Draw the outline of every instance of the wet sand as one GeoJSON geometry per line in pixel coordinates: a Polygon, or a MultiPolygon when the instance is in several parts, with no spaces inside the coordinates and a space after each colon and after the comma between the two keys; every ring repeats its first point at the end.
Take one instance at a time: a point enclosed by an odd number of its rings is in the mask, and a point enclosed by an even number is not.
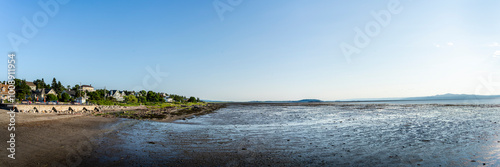
{"type": "MultiPolygon", "coordinates": [[[[425,166],[494,166],[499,165],[500,146],[498,105],[343,105],[250,104],[233,104],[212,114],[197,116],[193,119],[180,119],[170,123],[119,118],[110,118],[76,115],[38,114],[16,113],[16,160],[8,159],[5,148],[1,149],[0,166],[235,166],[416,166],[420,165],[425,166]]],[[[5,141],[9,139],[7,130],[8,118],[5,110],[0,110],[1,140],[5,141]]]]}
{"type": "MultiPolygon", "coordinates": [[[[93,149],[92,141],[96,137],[110,130],[111,125],[116,123],[118,119],[114,119],[98,117],[78,115],[39,114],[16,113],[15,150],[15,159],[8,158],[7,144],[1,144],[0,159],[0,166],[4,167],[11,166],[52,166],[59,163],[66,167],[68,156],[71,161],[77,161],[78,157],[82,157],[93,149]]],[[[10,139],[8,129],[9,117],[6,110],[0,108],[0,123],[1,127],[0,132],[0,140],[4,142],[10,139]]]]}
{"type": "Polygon", "coordinates": [[[273,104],[233,104],[214,113],[185,120],[178,120],[171,123],[152,121],[141,121],[125,128],[119,132],[108,135],[93,155],[84,160],[82,166],[260,166],[484,166],[500,166],[500,141],[498,105],[400,105],[358,104],[319,105],[273,104]]]}
{"type": "MultiPolygon", "coordinates": [[[[15,113],[15,160],[7,157],[10,153],[7,149],[9,144],[1,144],[0,155],[0,167],[15,166],[93,166],[97,165],[83,162],[90,156],[95,155],[95,150],[102,145],[108,144],[103,142],[102,138],[112,139],[115,134],[120,133],[121,129],[140,122],[140,120],[121,118],[114,118],[85,115],[78,115],[47,113],[42,114],[36,113],[15,113]]],[[[8,110],[0,109],[0,141],[6,141],[10,140],[10,131],[8,131],[9,117],[8,110]]],[[[201,113],[191,113],[183,115],[174,115],[164,119],[155,121],[170,122],[180,119],[185,119],[201,113]]],[[[119,110],[106,110],[106,112],[121,111],[119,110]]],[[[117,142],[109,140],[105,142],[110,142],[116,144],[117,142]]]]}

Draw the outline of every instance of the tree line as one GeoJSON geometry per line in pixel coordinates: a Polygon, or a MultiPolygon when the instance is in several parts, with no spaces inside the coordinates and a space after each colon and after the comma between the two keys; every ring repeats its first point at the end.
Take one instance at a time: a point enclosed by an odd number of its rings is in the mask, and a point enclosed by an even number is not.
{"type": "MultiPolygon", "coordinates": [[[[86,96],[88,101],[95,103],[100,103],[106,105],[116,104],[118,101],[109,94],[109,90],[99,89],[91,92],[87,91],[83,91],[79,88],[82,86],[77,84],[72,87],[69,85],[65,86],[59,81],[54,77],[51,84],[46,84],[43,78],[41,80],[39,79],[34,80],[33,83],[36,87],[36,90],[47,89],[52,89],[55,91],[56,95],[49,94],[45,97],[47,101],[74,102],[75,98],[82,97],[86,96]],[[75,93],[74,97],[70,96],[67,91],[74,91],[75,93]]],[[[200,98],[192,97],[192,96],[188,98],[184,96],[174,94],[170,94],[170,95],[152,91],[141,90],[137,92],[133,91],[123,91],[125,94],[123,103],[133,104],[142,103],[162,103],[166,101],[163,95],[169,96],[171,98],[176,102],[184,103],[191,102],[201,102],[200,98]]],[[[15,79],[15,84],[16,98],[20,101],[24,100],[33,101],[37,100],[31,98],[32,93],[31,89],[29,85],[27,85],[26,80],[15,79]]]]}

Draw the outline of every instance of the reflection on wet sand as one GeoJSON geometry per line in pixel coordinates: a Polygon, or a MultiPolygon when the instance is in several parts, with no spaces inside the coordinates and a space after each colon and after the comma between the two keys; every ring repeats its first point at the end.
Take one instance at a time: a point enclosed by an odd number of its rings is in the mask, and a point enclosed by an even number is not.
{"type": "Polygon", "coordinates": [[[464,166],[474,166],[479,165],[500,166],[500,140],[498,136],[500,127],[500,107],[495,105],[435,105],[415,104],[411,105],[385,104],[311,105],[253,105],[231,105],[212,114],[200,116],[192,119],[179,120],[174,123],[143,121],[125,128],[118,133],[107,136],[102,145],[96,152],[95,156],[89,158],[84,162],[93,163],[133,166],[144,165],[207,165],[228,166],[246,165],[253,166],[257,165],[288,166],[303,165],[322,166],[326,165],[339,166],[385,166],[392,165],[413,166],[417,165],[430,166],[464,166]]]}

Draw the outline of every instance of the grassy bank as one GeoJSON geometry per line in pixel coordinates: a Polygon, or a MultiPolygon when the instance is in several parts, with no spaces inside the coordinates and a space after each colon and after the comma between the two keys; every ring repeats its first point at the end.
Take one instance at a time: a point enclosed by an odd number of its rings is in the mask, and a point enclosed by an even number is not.
{"type": "Polygon", "coordinates": [[[163,120],[172,121],[178,119],[183,119],[195,115],[200,115],[210,113],[218,109],[225,107],[225,104],[219,104],[200,102],[194,103],[161,103],[145,106],[148,108],[144,110],[122,111],[111,112],[97,113],[93,115],[97,116],[117,118],[123,118],[138,119],[163,120]]]}

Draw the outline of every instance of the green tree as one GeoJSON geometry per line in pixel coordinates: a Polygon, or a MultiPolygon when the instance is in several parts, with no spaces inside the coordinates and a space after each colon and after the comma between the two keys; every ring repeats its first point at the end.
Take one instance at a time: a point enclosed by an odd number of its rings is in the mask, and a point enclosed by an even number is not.
{"type": "Polygon", "coordinates": [[[38,79],[32,82],[36,85],[36,89],[42,89],[46,88],[47,89],[51,88],[50,85],[49,85],[45,83],[43,78],[40,80],[38,79]]]}
{"type": "Polygon", "coordinates": [[[58,92],[56,93],[61,93],[65,88],[64,87],[60,81],[58,81],[57,86],[57,90],[58,92]]]}
{"type": "Polygon", "coordinates": [[[76,91],[79,90],[80,87],[77,83],[72,89],[72,90],[76,91]]]}
{"type": "Polygon", "coordinates": [[[82,91],[78,90],[76,90],[75,93],[75,97],[82,97],[82,93],[83,95],[82,91]]]}
{"type": "Polygon", "coordinates": [[[184,101],[185,97],[177,95],[172,95],[169,97],[173,98],[174,101],[184,103],[185,101],[185,99],[184,101]]]}
{"type": "Polygon", "coordinates": [[[137,103],[138,101],[139,100],[135,97],[137,96],[135,96],[131,94],[132,95],[125,96],[125,101],[128,103],[137,103]]]}
{"type": "Polygon", "coordinates": [[[53,78],[52,84],[51,86],[52,90],[53,88],[56,92],[58,87],[58,83],[56,79],[57,78],[53,78]]]}
{"type": "Polygon", "coordinates": [[[89,98],[89,100],[102,100],[102,97],[100,95],[98,91],[93,91],[95,92],[90,92],[87,94],[89,98]]]}
{"type": "Polygon", "coordinates": [[[36,88],[37,89],[41,89],[45,87],[45,82],[44,84],[43,80],[40,80],[38,79],[32,82],[35,84],[36,88]]]}
{"type": "Polygon", "coordinates": [[[52,94],[47,94],[49,95],[45,95],[47,96],[45,97],[47,101],[55,101],[59,99],[56,97],[56,96],[52,94]]]}
{"type": "Polygon", "coordinates": [[[70,96],[68,93],[63,93],[61,97],[60,101],[65,102],[69,102],[71,97],[70,96]]]}
{"type": "Polygon", "coordinates": [[[15,98],[19,100],[22,100],[26,98],[26,96],[31,95],[31,88],[27,85],[25,80],[15,79],[14,80],[15,82],[14,87],[15,85],[15,89],[16,95],[15,93],[15,98]]]}
{"type": "Polygon", "coordinates": [[[96,92],[98,95],[97,96],[100,100],[105,98],[107,93],[106,90],[100,89],[101,90],[97,90],[96,92]]]}
{"type": "Polygon", "coordinates": [[[146,96],[147,94],[148,93],[144,90],[141,90],[140,92],[141,96],[146,96]]]}
{"type": "Polygon", "coordinates": [[[115,102],[117,100],[115,98],[110,96],[111,97],[107,97],[106,100],[115,102]]]}
{"type": "Polygon", "coordinates": [[[139,102],[144,103],[148,102],[146,101],[146,97],[144,96],[140,96],[138,97],[137,97],[139,102]]]}
{"type": "Polygon", "coordinates": [[[156,102],[156,93],[152,91],[148,91],[147,94],[146,98],[148,102],[156,102]]]}
{"type": "Polygon", "coordinates": [[[197,102],[196,98],[192,96],[188,99],[188,102],[197,102]]]}

